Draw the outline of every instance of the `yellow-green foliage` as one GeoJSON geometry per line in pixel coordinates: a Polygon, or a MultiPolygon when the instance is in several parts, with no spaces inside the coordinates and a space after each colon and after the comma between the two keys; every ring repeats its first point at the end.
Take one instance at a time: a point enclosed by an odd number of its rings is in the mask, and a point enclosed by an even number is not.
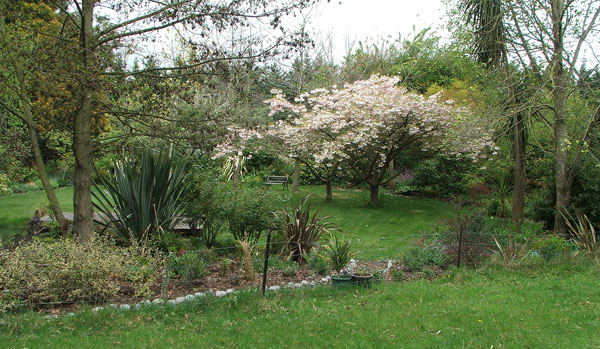
{"type": "Polygon", "coordinates": [[[22,244],[13,250],[0,250],[0,312],[25,306],[40,307],[47,303],[64,303],[106,301],[124,294],[139,297],[150,295],[150,287],[160,274],[164,264],[164,258],[151,249],[135,244],[129,247],[119,247],[107,239],[96,238],[88,242],[80,242],[69,239],[63,239],[49,244],[36,240],[22,244]]]}
{"type": "Polygon", "coordinates": [[[0,195],[9,194],[11,193],[10,185],[10,181],[7,175],[2,173],[0,173],[0,195]]]}
{"type": "Polygon", "coordinates": [[[455,102],[459,105],[471,108],[471,109],[476,111],[478,103],[483,97],[477,85],[471,85],[465,81],[454,79],[449,86],[446,88],[437,84],[434,84],[429,87],[425,93],[426,98],[427,97],[441,92],[441,101],[447,101],[451,100],[455,102]]]}

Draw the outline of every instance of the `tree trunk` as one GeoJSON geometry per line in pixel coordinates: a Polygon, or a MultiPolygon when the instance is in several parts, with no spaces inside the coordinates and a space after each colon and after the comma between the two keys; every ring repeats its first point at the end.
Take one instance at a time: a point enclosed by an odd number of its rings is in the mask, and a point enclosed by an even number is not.
{"type": "Polygon", "coordinates": [[[388,169],[389,175],[391,179],[388,184],[388,188],[393,191],[396,187],[396,178],[393,178],[392,177],[395,175],[394,161],[392,158],[389,163],[389,167],[388,169]]]}
{"type": "MultiPolygon", "coordinates": [[[[15,69],[21,93],[19,96],[23,104],[24,120],[27,126],[32,147],[34,157],[39,176],[56,219],[59,222],[61,231],[64,235],[68,232],[69,224],[68,220],[65,218],[61,207],[57,198],[55,192],[50,183],[45,167],[39,146],[37,130],[34,124],[33,115],[30,106],[30,102],[26,97],[25,81],[21,69],[15,65],[15,69]]],[[[5,41],[7,36],[6,30],[4,10],[0,9],[0,33],[5,41]]]]}
{"type": "Polygon", "coordinates": [[[376,205],[379,203],[379,184],[372,184],[371,182],[370,187],[370,200],[371,204],[376,205]]]}
{"type": "Polygon", "coordinates": [[[554,49],[552,57],[552,80],[554,84],[552,93],[555,111],[554,132],[555,172],[556,198],[554,231],[558,234],[565,234],[567,230],[565,222],[561,214],[561,210],[570,206],[570,191],[567,172],[568,160],[567,139],[568,141],[568,128],[566,123],[567,109],[567,86],[563,63],[563,44],[564,30],[562,22],[564,11],[564,0],[552,0],[553,42],[554,49]]]}
{"type": "MultiPolygon", "coordinates": [[[[65,218],[61,207],[49,180],[41,153],[39,145],[37,131],[35,127],[31,110],[28,101],[23,101],[23,108],[29,133],[33,153],[39,176],[56,219],[59,222],[61,233],[65,234],[68,233],[69,225],[69,221],[65,218]]],[[[22,77],[19,76],[21,87],[24,92],[22,77]]]]}
{"type": "Polygon", "coordinates": [[[81,19],[82,23],[79,52],[81,67],[84,71],[84,77],[79,81],[80,95],[80,108],[75,115],[74,125],[73,149],[75,158],[74,177],[74,218],[73,231],[78,234],[84,240],[92,239],[94,230],[93,217],[93,205],[91,197],[91,187],[93,160],[93,147],[91,139],[92,100],[90,95],[93,88],[88,74],[92,74],[92,58],[93,46],[91,42],[93,31],[93,9],[95,0],[82,0],[83,15],[81,19]]]}
{"type": "Polygon", "coordinates": [[[524,133],[522,122],[522,118],[518,112],[515,112],[513,116],[513,130],[514,134],[513,143],[513,158],[515,167],[514,170],[514,182],[512,206],[512,221],[516,225],[519,232],[524,219],[524,207],[525,201],[526,179],[525,154],[524,133]]]}
{"type": "Polygon", "coordinates": [[[331,202],[332,200],[332,185],[331,181],[327,181],[326,183],[325,181],[326,189],[326,200],[327,202],[331,202]]]}
{"type": "Polygon", "coordinates": [[[526,176],[525,153],[526,145],[525,128],[523,115],[518,111],[519,107],[519,101],[517,95],[516,87],[508,60],[508,55],[504,47],[503,60],[503,64],[502,68],[507,78],[512,110],[512,118],[511,125],[513,132],[512,151],[514,166],[513,197],[511,211],[512,217],[512,221],[517,227],[517,231],[521,232],[521,226],[524,220],[524,211],[526,184],[526,176]]]}
{"type": "Polygon", "coordinates": [[[290,188],[291,193],[295,193],[298,189],[299,184],[300,168],[301,163],[299,159],[295,159],[295,164],[293,176],[292,181],[291,190],[290,188]]]}

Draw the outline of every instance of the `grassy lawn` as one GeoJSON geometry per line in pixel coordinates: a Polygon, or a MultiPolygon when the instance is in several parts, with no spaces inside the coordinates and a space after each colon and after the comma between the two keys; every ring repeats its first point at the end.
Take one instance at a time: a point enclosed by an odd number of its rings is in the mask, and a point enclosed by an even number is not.
{"type": "MultiPolygon", "coordinates": [[[[287,206],[295,204],[310,193],[314,209],[318,208],[326,215],[331,216],[331,220],[343,231],[342,236],[346,239],[352,239],[353,247],[359,251],[358,257],[368,259],[396,258],[407,244],[421,233],[432,232],[436,223],[443,219],[455,216],[455,209],[451,203],[436,200],[399,197],[385,194],[381,195],[382,207],[368,208],[369,192],[354,190],[335,190],[332,203],[325,202],[325,188],[321,186],[302,186],[297,194],[292,195],[278,187],[271,189],[287,198],[287,206]]],[[[46,204],[45,191],[37,191],[24,194],[0,197],[0,236],[6,237],[23,232],[24,228],[36,209],[46,204]]],[[[65,213],[73,210],[72,199],[73,187],[57,189],[57,195],[65,213]]]]}
{"type": "MultiPolygon", "coordinates": [[[[47,198],[44,190],[40,190],[21,194],[17,194],[9,196],[0,196],[0,238],[6,238],[14,235],[23,233],[27,224],[36,210],[46,206],[47,198]]],[[[64,211],[73,211],[73,202],[72,204],[73,190],[72,186],[65,188],[60,188],[55,190],[59,201],[64,211]]]]}
{"type": "Polygon", "coordinates": [[[164,306],[128,312],[105,310],[95,314],[89,311],[78,312],[72,317],[62,316],[57,319],[46,319],[35,313],[7,315],[0,321],[0,341],[3,347],[57,348],[128,347],[144,348],[161,347],[385,347],[446,348],[450,347],[495,348],[527,347],[596,348],[600,346],[600,269],[598,261],[583,260],[549,265],[542,263],[528,265],[518,270],[490,267],[475,271],[452,270],[440,279],[378,285],[371,289],[341,290],[324,287],[314,289],[287,291],[263,298],[256,294],[241,294],[227,298],[196,301],[176,307],[164,306]]]}
{"type": "Polygon", "coordinates": [[[433,232],[436,224],[445,219],[451,218],[456,215],[455,208],[451,203],[438,200],[402,197],[385,194],[381,194],[381,207],[373,208],[369,207],[370,192],[366,191],[350,190],[334,190],[333,201],[328,204],[325,200],[325,188],[320,186],[304,186],[299,191],[290,202],[297,202],[306,195],[311,194],[311,202],[325,214],[331,216],[331,220],[342,230],[344,238],[351,239],[353,247],[359,251],[358,258],[373,259],[394,258],[399,256],[402,249],[421,234],[433,232]]]}
{"type": "MultiPolygon", "coordinates": [[[[253,290],[222,299],[208,298],[182,304],[178,307],[160,306],[125,312],[109,310],[93,313],[86,307],[71,317],[64,315],[52,320],[33,312],[0,314],[0,347],[142,347],[336,347],[474,347],[548,347],[599,348],[600,341],[600,261],[579,256],[549,263],[539,259],[514,269],[490,265],[477,270],[451,269],[438,279],[376,285],[370,289],[335,289],[325,285],[314,289],[286,290],[263,298],[253,290]]],[[[360,253],[359,258],[371,259],[394,258],[412,240],[422,234],[434,231],[436,222],[455,215],[454,206],[448,202],[382,195],[382,207],[368,208],[368,191],[335,190],[333,203],[325,203],[324,187],[305,186],[295,195],[272,188],[284,196],[289,206],[311,193],[313,205],[331,217],[360,253]]],[[[0,198],[0,224],[3,234],[14,233],[13,227],[25,224],[33,212],[45,199],[42,191],[0,198]]],[[[66,212],[71,210],[72,187],[56,191],[66,212]]]]}

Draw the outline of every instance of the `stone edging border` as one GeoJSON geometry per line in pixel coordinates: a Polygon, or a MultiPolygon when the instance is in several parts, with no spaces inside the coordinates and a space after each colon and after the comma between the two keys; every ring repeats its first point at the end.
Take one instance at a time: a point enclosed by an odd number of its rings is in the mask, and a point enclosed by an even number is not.
{"type": "MultiPolygon", "coordinates": [[[[182,296],[172,299],[167,299],[157,298],[151,301],[148,299],[142,301],[135,304],[110,304],[104,307],[100,305],[90,310],[95,313],[107,309],[111,309],[125,311],[138,310],[145,306],[149,306],[167,304],[165,305],[175,306],[182,303],[187,302],[206,297],[212,297],[221,298],[241,292],[231,288],[224,291],[220,290],[213,291],[199,292],[182,296]]],[[[282,288],[292,289],[306,287],[315,287],[319,284],[323,285],[331,282],[331,276],[321,278],[317,281],[311,281],[303,280],[298,283],[290,282],[282,288]]],[[[388,260],[386,268],[380,271],[384,274],[391,269],[393,265],[392,260],[388,260]]],[[[268,287],[268,291],[277,292],[281,289],[281,286],[274,286],[276,285],[268,287]]],[[[56,314],[44,316],[48,319],[55,319],[60,316],[56,314]]],[[[72,311],[64,315],[70,317],[76,315],[72,311]]]]}

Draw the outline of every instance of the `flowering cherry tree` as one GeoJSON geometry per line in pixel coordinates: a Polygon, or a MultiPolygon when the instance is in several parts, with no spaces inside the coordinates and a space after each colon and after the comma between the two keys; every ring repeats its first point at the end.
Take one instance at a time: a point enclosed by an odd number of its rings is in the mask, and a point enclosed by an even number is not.
{"type": "Polygon", "coordinates": [[[279,91],[272,91],[275,95],[265,102],[270,105],[271,115],[286,113],[288,117],[263,130],[230,129],[230,137],[215,150],[218,157],[242,151],[249,140],[263,138],[264,146],[275,147],[282,155],[301,160],[319,178],[327,185],[327,199],[331,201],[331,182],[336,170],[342,169],[354,177],[356,182],[365,183],[370,186],[372,203],[377,203],[379,188],[395,178],[399,173],[389,173],[387,169],[390,162],[408,152],[426,156],[441,152],[451,155],[475,158],[482,155],[484,149],[493,147],[491,131],[482,120],[476,119],[464,108],[454,106],[452,102],[441,102],[438,95],[427,97],[410,92],[399,86],[396,78],[375,75],[367,80],[357,81],[340,89],[317,89],[301,95],[292,103],[279,91]]]}
{"type": "Polygon", "coordinates": [[[319,165],[332,169],[343,168],[357,180],[370,186],[372,203],[377,203],[379,187],[393,179],[397,174],[389,174],[386,170],[390,161],[408,151],[430,154],[442,152],[452,155],[475,157],[480,156],[485,148],[493,146],[490,130],[479,120],[475,120],[466,109],[440,102],[438,94],[427,98],[397,86],[398,79],[384,76],[374,76],[367,80],[357,81],[340,89],[318,89],[300,96],[294,103],[289,102],[279,90],[266,102],[270,104],[272,114],[283,112],[290,115],[287,121],[281,121],[267,130],[268,138],[275,139],[293,157],[301,158],[304,163],[319,165]]]}

